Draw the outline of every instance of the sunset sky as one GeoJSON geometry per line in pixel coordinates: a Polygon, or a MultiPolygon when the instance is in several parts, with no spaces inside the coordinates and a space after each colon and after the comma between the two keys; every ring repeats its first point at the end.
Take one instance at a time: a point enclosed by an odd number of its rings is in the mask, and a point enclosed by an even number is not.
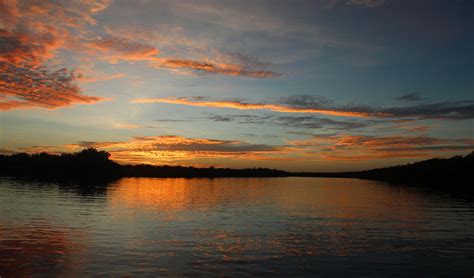
{"type": "Polygon", "coordinates": [[[467,153],[474,150],[474,0],[412,0],[214,1],[104,0],[34,1],[0,0],[0,153],[45,151],[55,153],[78,151],[86,147],[109,151],[116,162],[225,167],[265,167],[296,171],[334,171],[357,170],[467,153]]]}

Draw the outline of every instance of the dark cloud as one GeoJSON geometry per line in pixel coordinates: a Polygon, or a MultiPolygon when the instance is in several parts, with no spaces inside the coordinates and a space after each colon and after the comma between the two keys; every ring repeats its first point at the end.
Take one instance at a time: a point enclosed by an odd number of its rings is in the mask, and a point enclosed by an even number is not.
{"type": "Polygon", "coordinates": [[[281,116],[268,114],[264,115],[236,114],[238,115],[210,115],[207,119],[218,122],[234,122],[238,124],[246,124],[263,125],[270,124],[293,128],[315,129],[328,128],[330,129],[347,130],[366,127],[374,123],[370,121],[341,121],[325,118],[318,117],[314,115],[300,116],[281,116]]]}
{"type": "Polygon", "coordinates": [[[304,95],[297,95],[295,96],[291,96],[281,97],[277,99],[277,103],[287,105],[291,107],[298,108],[309,108],[313,109],[322,108],[328,108],[329,105],[333,102],[323,97],[319,97],[304,95]]]}
{"type": "Polygon", "coordinates": [[[232,115],[226,116],[216,115],[212,115],[207,118],[213,121],[220,122],[233,122],[237,117],[241,117],[246,115],[232,115]]]}
{"type": "Polygon", "coordinates": [[[262,61],[256,58],[248,56],[248,55],[240,53],[222,53],[224,54],[235,61],[236,64],[241,64],[254,68],[266,68],[271,67],[272,63],[262,61]]]}
{"type": "Polygon", "coordinates": [[[396,98],[396,100],[403,101],[411,102],[412,101],[418,101],[423,100],[423,99],[420,94],[416,92],[412,92],[412,93],[405,94],[400,96],[396,98]]]}
{"type": "Polygon", "coordinates": [[[412,117],[422,119],[446,119],[451,120],[474,119],[474,101],[467,100],[465,101],[442,102],[427,104],[423,104],[404,107],[395,107],[383,109],[384,112],[389,114],[393,117],[412,117]]]}
{"type": "Polygon", "coordinates": [[[437,146],[422,146],[410,148],[381,148],[380,151],[393,152],[397,152],[404,151],[402,152],[413,151],[413,152],[420,151],[462,151],[467,150],[465,151],[470,151],[474,150],[474,145],[459,146],[445,145],[441,145],[437,146]]]}
{"type": "Polygon", "coordinates": [[[355,5],[359,5],[367,7],[373,7],[378,6],[384,3],[387,0],[349,0],[348,3],[355,5]]]}
{"type": "MultiPolygon", "coordinates": [[[[324,109],[341,111],[365,113],[376,117],[389,118],[402,118],[411,117],[421,119],[474,119],[474,101],[468,100],[445,102],[429,103],[425,103],[407,106],[395,107],[374,107],[359,105],[334,106],[331,101],[321,97],[303,96],[292,96],[279,99],[279,102],[291,107],[311,109],[324,109]]],[[[409,101],[424,100],[418,93],[410,93],[397,98],[398,100],[409,101]]]]}

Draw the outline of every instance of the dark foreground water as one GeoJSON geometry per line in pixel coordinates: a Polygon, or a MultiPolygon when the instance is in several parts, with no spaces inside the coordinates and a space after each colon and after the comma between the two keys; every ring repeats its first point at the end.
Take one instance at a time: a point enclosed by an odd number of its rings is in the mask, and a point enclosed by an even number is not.
{"type": "Polygon", "coordinates": [[[162,179],[132,178],[119,180],[102,189],[84,189],[80,187],[17,181],[3,177],[0,181],[0,277],[35,275],[83,276],[88,275],[127,276],[188,275],[219,276],[265,275],[272,276],[399,277],[433,277],[437,276],[470,277],[474,276],[474,205],[469,199],[389,185],[379,182],[345,179],[301,178],[219,179],[162,179]]]}

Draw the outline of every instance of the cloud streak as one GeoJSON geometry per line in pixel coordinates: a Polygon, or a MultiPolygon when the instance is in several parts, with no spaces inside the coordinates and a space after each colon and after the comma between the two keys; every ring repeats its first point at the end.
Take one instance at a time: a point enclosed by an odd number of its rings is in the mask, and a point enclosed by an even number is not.
{"type": "Polygon", "coordinates": [[[443,102],[396,107],[387,107],[385,108],[365,106],[333,106],[327,100],[316,98],[309,96],[301,96],[281,98],[279,101],[257,102],[248,102],[240,100],[212,100],[208,98],[199,96],[193,97],[155,98],[140,98],[132,100],[133,103],[145,104],[154,103],[161,103],[183,105],[197,107],[222,108],[241,110],[260,110],[284,113],[295,113],[318,114],[328,116],[363,118],[378,118],[382,119],[401,118],[432,119],[455,120],[470,119],[474,119],[474,101],[467,100],[463,101],[443,102]]]}
{"type": "Polygon", "coordinates": [[[281,76],[281,74],[272,71],[251,69],[241,65],[235,64],[231,64],[210,62],[193,60],[181,59],[158,59],[154,64],[155,67],[162,68],[180,69],[181,68],[194,70],[198,72],[206,73],[210,73],[233,76],[241,76],[255,78],[269,78],[281,76]]]}
{"type": "Polygon", "coordinates": [[[128,62],[146,62],[151,68],[172,70],[187,74],[191,73],[227,75],[228,76],[239,76],[253,78],[270,78],[282,76],[281,74],[270,70],[265,70],[271,63],[265,63],[245,55],[237,53],[228,54],[206,45],[197,45],[192,40],[185,38],[176,38],[171,42],[164,36],[152,32],[134,31],[129,28],[122,28],[116,29],[107,28],[107,35],[103,37],[97,37],[83,44],[89,54],[97,56],[101,59],[109,62],[115,64],[121,61],[128,62]],[[160,51],[156,45],[165,47],[165,51],[160,51]],[[167,48],[172,50],[166,51],[167,48]],[[168,46],[172,43],[172,47],[168,46]]]}
{"type": "Polygon", "coordinates": [[[351,0],[347,2],[354,5],[359,5],[367,7],[373,7],[378,6],[383,4],[386,0],[351,0]]]}
{"type": "Polygon", "coordinates": [[[313,129],[325,129],[348,130],[370,126],[372,124],[366,120],[362,121],[339,121],[327,118],[323,118],[313,115],[296,116],[290,115],[281,116],[279,115],[259,115],[239,114],[237,115],[210,115],[207,119],[217,122],[231,122],[239,124],[246,124],[265,125],[269,124],[282,126],[290,128],[313,129]]]}
{"type": "Polygon", "coordinates": [[[421,158],[429,156],[434,152],[445,152],[468,151],[474,149],[474,140],[466,139],[443,139],[426,136],[390,136],[380,137],[364,135],[340,135],[329,134],[325,135],[314,135],[310,140],[296,140],[290,141],[290,144],[301,148],[305,148],[317,155],[322,159],[327,160],[354,161],[378,159],[391,158],[421,158]]]}
{"type": "Polygon", "coordinates": [[[312,113],[330,116],[353,117],[365,118],[370,116],[370,113],[364,112],[339,110],[333,109],[313,108],[293,107],[286,105],[273,103],[253,103],[238,101],[212,101],[206,100],[201,97],[193,98],[145,98],[135,99],[131,102],[140,104],[153,103],[162,103],[175,104],[199,107],[227,108],[241,110],[262,110],[286,113],[312,113]]]}

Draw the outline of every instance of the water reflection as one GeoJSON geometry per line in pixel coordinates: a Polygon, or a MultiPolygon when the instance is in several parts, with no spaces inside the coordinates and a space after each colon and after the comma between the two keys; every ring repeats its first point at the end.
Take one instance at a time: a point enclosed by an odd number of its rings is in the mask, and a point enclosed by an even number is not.
{"type": "Polygon", "coordinates": [[[63,275],[91,274],[121,276],[156,275],[271,275],[276,276],[317,274],[336,276],[350,273],[354,276],[392,273],[396,276],[428,276],[449,275],[448,269],[456,269],[456,273],[463,274],[471,273],[470,261],[474,258],[474,240],[471,233],[474,228],[474,210],[471,202],[403,187],[388,186],[382,183],[347,179],[286,178],[234,179],[171,179],[130,178],[119,180],[97,190],[85,191],[76,186],[24,184],[0,180],[0,273],[17,273],[26,275],[35,271],[54,271],[63,275]]]}
{"type": "Polygon", "coordinates": [[[266,185],[265,179],[234,179],[230,178],[212,179],[197,179],[175,178],[164,179],[150,178],[125,178],[112,185],[109,196],[109,201],[111,205],[144,210],[167,211],[202,210],[207,210],[223,204],[228,205],[234,203],[248,202],[259,198],[266,191],[260,187],[266,185]]]}
{"type": "Polygon", "coordinates": [[[65,269],[71,267],[71,262],[70,258],[73,253],[79,253],[84,247],[81,243],[81,239],[85,237],[85,232],[55,226],[44,219],[35,219],[28,224],[20,225],[0,222],[0,263],[1,275],[5,277],[15,277],[28,276],[42,274],[59,274],[65,269]]]}

